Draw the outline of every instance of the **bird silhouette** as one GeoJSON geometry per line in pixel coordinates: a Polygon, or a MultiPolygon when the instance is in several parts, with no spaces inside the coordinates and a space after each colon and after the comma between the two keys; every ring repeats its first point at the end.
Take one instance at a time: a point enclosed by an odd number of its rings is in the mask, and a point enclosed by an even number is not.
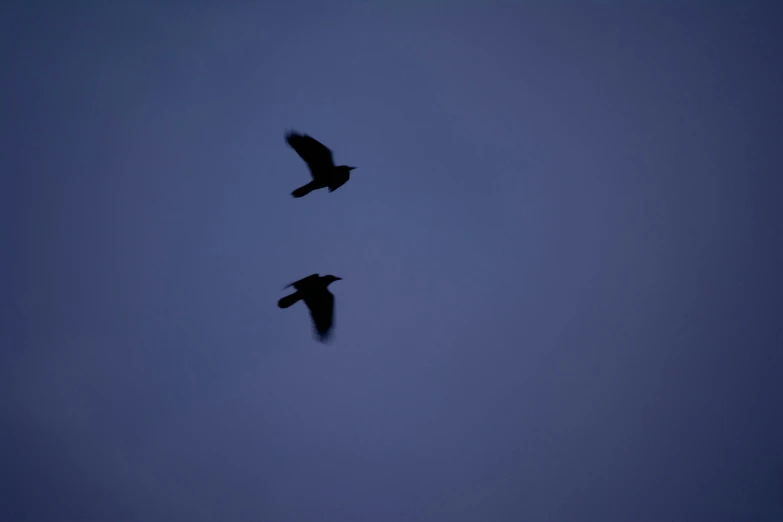
{"type": "Polygon", "coordinates": [[[288,308],[302,299],[309,310],[313,323],[315,335],[321,342],[325,342],[329,339],[333,324],[334,310],[334,295],[327,289],[331,282],[343,279],[332,275],[319,276],[317,272],[290,284],[284,288],[293,286],[297,291],[278,300],[279,308],[288,308]]]}
{"type": "Polygon", "coordinates": [[[347,182],[350,177],[350,172],[356,168],[344,165],[334,166],[331,150],[317,140],[306,134],[289,131],[285,137],[287,142],[307,164],[313,179],[308,183],[298,188],[292,192],[292,196],[296,198],[302,197],[317,189],[327,188],[331,193],[347,182]]]}

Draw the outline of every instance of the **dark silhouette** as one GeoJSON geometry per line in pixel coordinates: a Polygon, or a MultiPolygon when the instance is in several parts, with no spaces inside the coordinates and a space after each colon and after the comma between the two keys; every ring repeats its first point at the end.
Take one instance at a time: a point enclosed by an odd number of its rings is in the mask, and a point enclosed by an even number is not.
{"type": "Polygon", "coordinates": [[[328,341],[333,324],[334,308],[334,295],[327,289],[331,282],[343,279],[332,275],[319,276],[315,273],[286,286],[285,288],[293,286],[297,291],[279,300],[277,305],[281,308],[288,308],[300,300],[304,300],[312,318],[315,332],[320,341],[323,342],[328,341]]]}
{"type": "Polygon", "coordinates": [[[331,150],[307,134],[302,135],[295,132],[287,132],[286,141],[308,165],[313,180],[307,184],[292,191],[292,197],[299,198],[317,189],[326,188],[331,192],[343,185],[350,177],[350,171],[356,168],[344,165],[334,166],[331,150]]]}

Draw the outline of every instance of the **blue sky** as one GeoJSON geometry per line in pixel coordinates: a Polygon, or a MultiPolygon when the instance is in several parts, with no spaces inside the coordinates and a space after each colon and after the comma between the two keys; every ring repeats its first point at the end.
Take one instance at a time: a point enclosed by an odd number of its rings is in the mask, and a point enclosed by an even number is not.
{"type": "Polygon", "coordinates": [[[477,521],[778,521],[783,519],[783,389],[781,347],[781,130],[780,7],[754,2],[407,3],[358,2],[236,2],[18,3],[2,7],[2,123],[3,291],[0,518],[11,521],[477,521]],[[337,274],[335,338],[329,346],[316,343],[305,307],[276,308],[285,284],[314,272],[337,274]],[[294,200],[289,193],[309,179],[305,165],[283,141],[286,128],[309,133],[332,148],[336,162],[359,167],[345,186],[294,200]]]}

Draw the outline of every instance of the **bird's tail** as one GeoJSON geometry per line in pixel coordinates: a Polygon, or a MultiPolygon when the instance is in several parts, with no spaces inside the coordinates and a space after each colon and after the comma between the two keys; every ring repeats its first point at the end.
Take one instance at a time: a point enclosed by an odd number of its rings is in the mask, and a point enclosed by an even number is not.
{"type": "Polygon", "coordinates": [[[299,198],[304,196],[308,194],[316,188],[313,182],[309,183],[296,189],[292,193],[293,198],[299,198]]]}
{"type": "Polygon", "coordinates": [[[294,292],[296,293],[291,294],[280,299],[278,303],[279,308],[287,308],[291,306],[297,302],[301,299],[299,292],[294,292]]]}

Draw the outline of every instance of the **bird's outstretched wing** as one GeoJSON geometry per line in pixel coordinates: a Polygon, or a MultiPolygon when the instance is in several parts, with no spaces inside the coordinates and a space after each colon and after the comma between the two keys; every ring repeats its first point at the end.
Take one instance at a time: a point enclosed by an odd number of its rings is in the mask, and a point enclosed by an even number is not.
{"type": "Polygon", "coordinates": [[[307,164],[310,169],[311,174],[315,175],[318,171],[330,168],[334,166],[331,150],[317,140],[306,134],[302,135],[294,132],[288,132],[286,135],[286,141],[307,164]]]}
{"type": "Polygon", "coordinates": [[[305,288],[314,282],[319,278],[319,274],[314,273],[299,280],[291,283],[284,288],[287,288],[293,286],[297,290],[301,290],[305,288]]]}
{"type": "Polygon", "coordinates": [[[332,293],[325,289],[324,290],[313,294],[305,298],[305,303],[309,310],[313,323],[315,333],[319,339],[323,342],[327,341],[330,337],[333,324],[334,310],[334,297],[332,293]]]}

